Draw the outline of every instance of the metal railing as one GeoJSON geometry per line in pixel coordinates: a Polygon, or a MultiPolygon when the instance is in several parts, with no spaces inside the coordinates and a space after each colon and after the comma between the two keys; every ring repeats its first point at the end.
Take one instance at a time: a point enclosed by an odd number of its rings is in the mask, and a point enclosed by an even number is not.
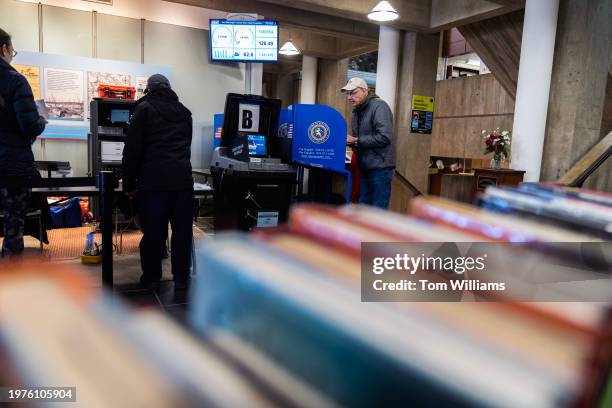
{"type": "Polygon", "coordinates": [[[406,178],[396,170],[395,171],[395,175],[402,184],[407,188],[412,191],[415,196],[425,195],[415,186],[406,178]]]}

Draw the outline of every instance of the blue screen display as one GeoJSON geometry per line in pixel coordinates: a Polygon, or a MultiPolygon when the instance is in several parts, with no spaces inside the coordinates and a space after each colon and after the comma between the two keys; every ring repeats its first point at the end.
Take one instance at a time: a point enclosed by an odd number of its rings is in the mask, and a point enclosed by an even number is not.
{"type": "Polygon", "coordinates": [[[248,139],[249,155],[252,156],[263,156],[267,155],[266,142],[266,137],[263,135],[248,135],[248,139]]]}
{"type": "Polygon", "coordinates": [[[127,110],[119,109],[112,109],[111,112],[111,123],[125,123],[129,122],[130,116],[130,111],[126,109],[127,110]]]}
{"type": "Polygon", "coordinates": [[[253,21],[233,21],[214,19],[210,19],[210,29],[211,59],[214,61],[240,61],[263,62],[276,62],[278,59],[278,22],[261,20],[253,21]]]}

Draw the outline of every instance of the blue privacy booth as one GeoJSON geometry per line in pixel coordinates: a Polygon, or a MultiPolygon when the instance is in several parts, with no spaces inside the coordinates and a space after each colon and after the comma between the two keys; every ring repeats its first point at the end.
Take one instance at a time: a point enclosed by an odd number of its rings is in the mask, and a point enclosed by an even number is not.
{"type": "MultiPolygon", "coordinates": [[[[331,181],[331,173],[339,173],[347,178],[345,199],[348,204],[350,199],[351,174],[345,167],[347,124],[342,115],[333,108],[326,105],[308,104],[295,104],[286,109],[280,109],[278,127],[274,134],[274,138],[269,141],[269,157],[280,158],[283,163],[291,163],[297,167],[298,180],[298,194],[301,194],[302,184],[304,177],[304,169],[310,169],[311,181],[318,174],[331,181]]],[[[223,123],[223,114],[215,114],[213,125],[214,148],[219,146],[223,123]]]]}
{"type": "Polygon", "coordinates": [[[280,115],[278,137],[283,137],[291,139],[291,162],[301,167],[298,171],[300,181],[303,174],[302,168],[317,169],[321,169],[347,176],[346,203],[350,202],[351,173],[345,169],[346,144],[347,126],[343,117],[338,111],[326,105],[306,104],[297,104],[282,110],[280,115]]]}

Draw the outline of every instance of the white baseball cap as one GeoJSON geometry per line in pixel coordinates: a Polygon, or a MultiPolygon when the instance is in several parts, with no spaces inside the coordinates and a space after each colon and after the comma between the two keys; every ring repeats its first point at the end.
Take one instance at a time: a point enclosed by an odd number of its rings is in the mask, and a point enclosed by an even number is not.
{"type": "Polygon", "coordinates": [[[368,86],[365,80],[361,78],[357,77],[352,77],[354,78],[350,78],[346,85],[342,88],[341,87],[341,92],[349,92],[354,90],[358,88],[363,88],[361,89],[368,90],[368,86]]]}

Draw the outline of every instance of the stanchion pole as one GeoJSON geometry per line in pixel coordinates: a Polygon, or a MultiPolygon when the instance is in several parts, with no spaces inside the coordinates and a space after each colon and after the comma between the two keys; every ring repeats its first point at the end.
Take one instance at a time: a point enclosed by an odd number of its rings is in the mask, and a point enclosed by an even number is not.
{"type": "Polygon", "coordinates": [[[113,268],[112,215],[114,188],[114,178],[112,172],[106,171],[101,171],[98,175],[98,186],[100,201],[100,208],[102,228],[102,282],[104,286],[113,288],[113,268]]]}

